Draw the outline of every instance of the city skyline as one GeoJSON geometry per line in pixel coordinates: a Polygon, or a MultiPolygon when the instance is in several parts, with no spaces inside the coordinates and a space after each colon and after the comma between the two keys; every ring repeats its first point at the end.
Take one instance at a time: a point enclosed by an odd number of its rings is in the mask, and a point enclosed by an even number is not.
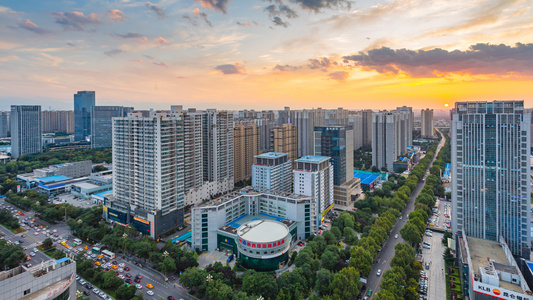
{"type": "Polygon", "coordinates": [[[96,1],[42,2],[3,1],[0,7],[0,31],[3,37],[0,43],[0,95],[0,109],[6,111],[13,102],[62,109],[72,109],[72,95],[75,91],[94,90],[97,94],[97,104],[130,106],[140,109],[167,107],[171,104],[182,104],[186,107],[228,109],[281,109],[288,104],[293,109],[316,107],[358,109],[392,109],[402,102],[416,110],[424,108],[440,109],[459,101],[478,101],[500,99],[524,100],[526,108],[533,106],[531,95],[533,48],[532,14],[527,2],[478,0],[465,3],[456,1],[300,1],[240,1],[218,0],[136,2],[124,0],[101,3],[96,1]]]}

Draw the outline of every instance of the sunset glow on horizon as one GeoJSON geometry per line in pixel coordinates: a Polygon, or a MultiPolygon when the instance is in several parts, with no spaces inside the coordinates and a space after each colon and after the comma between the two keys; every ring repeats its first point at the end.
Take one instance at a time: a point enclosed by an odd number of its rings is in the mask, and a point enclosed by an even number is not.
{"type": "Polygon", "coordinates": [[[72,95],[79,90],[95,90],[97,105],[126,105],[138,108],[167,108],[172,104],[181,104],[185,107],[231,109],[282,109],[285,105],[295,109],[316,107],[358,109],[386,109],[406,105],[416,108],[450,109],[455,101],[524,99],[526,107],[533,107],[533,12],[529,1],[476,0],[472,1],[419,0],[399,1],[307,1],[301,0],[267,1],[204,0],[186,1],[166,0],[147,2],[125,0],[107,1],[8,1],[0,2],[0,110],[7,110],[12,103],[39,104],[45,109],[72,109],[72,95]]]}

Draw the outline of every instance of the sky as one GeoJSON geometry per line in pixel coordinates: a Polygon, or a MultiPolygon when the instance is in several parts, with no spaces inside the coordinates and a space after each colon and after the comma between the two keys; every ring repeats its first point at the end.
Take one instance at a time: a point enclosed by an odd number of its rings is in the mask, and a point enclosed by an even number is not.
{"type": "Polygon", "coordinates": [[[0,110],[8,110],[11,104],[40,104],[44,109],[73,109],[73,94],[80,90],[95,90],[97,105],[126,105],[141,109],[167,109],[171,104],[187,107],[229,109],[299,109],[308,108],[387,109],[405,105],[418,109],[427,108],[440,109],[457,101],[492,100],[524,100],[526,107],[533,107],[533,0],[359,0],[155,0],[151,2],[127,0],[104,1],[52,0],[0,0],[0,110]]]}

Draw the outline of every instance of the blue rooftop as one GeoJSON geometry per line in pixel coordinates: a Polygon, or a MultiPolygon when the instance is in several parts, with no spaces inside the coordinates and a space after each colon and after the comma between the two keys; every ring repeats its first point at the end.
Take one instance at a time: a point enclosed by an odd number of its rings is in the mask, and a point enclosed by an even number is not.
{"type": "Polygon", "coordinates": [[[112,193],[113,190],[112,189],[111,190],[100,192],[93,195],[99,196],[102,196],[109,193],[112,193]]]}
{"type": "Polygon", "coordinates": [[[36,178],[42,183],[47,183],[51,182],[67,180],[71,179],[73,178],[62,175],[53,175],[55,176],[50,176],[46,177],[36,178]]]}
{"type": "Polygon", "coordinates": [[[445,169],[451,169],[451,163],[447,163],[445,167],[445,169]]]}
{"type": "Polygon", "coordinates": [[[366,173],[360,172],[358,171],[360,170],[354,170],[354,178],[358,178],[361,180],[361,184],[365,184],[367,185],[371,184],[378,179],[381,175],[381,174],[366,173]]]}
{"type": "Polygon", "coordinates": [[[309,155],[300,158],[295,161],[300,162],[315,163],[319,163],[326,160],[330,161],[330,157],[322,156],[309,155]]]}
{"type": "Polygon", "coordinates": [[[63,257],[63,258],[56,260],[56,263],[60,264],[61,263],[69,260],[69,258],[67,257],[63,257]]]}
{"type": "Polygon", "coordinates": [[[287,153],[275,152],[267,152],[269,153],[264,153],[254,156],[257,158],[273,158],[285,156],[289,155],[287,153]]]}

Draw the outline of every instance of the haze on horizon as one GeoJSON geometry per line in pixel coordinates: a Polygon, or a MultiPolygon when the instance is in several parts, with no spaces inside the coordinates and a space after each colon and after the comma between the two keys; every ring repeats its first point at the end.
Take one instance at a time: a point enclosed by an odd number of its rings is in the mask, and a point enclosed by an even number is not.
{"type": "Polygon", "coordinates": [[[427,107],[441,109],[457,101],[523,99],[527,107],[533,106],[533,14],[530,0],[476,0],[470,1],[420,0],[391,1],[305,0],[163,0],[150,2],[129,0],[97,1],[21,1],[7,0],[0,3],[0,110],[8,110],[11,104],[40,104],[45,109],[72,109],[73,94],[80,90],[96,90],[97,105],[126,105],[138,108],[167,108],[171,104],[181,104],[185,107],[231,109],[283,109],[284,105],[296,109],[312,107],[358,109],[385,109],[405,105],[418,109],[427,107]]]}

